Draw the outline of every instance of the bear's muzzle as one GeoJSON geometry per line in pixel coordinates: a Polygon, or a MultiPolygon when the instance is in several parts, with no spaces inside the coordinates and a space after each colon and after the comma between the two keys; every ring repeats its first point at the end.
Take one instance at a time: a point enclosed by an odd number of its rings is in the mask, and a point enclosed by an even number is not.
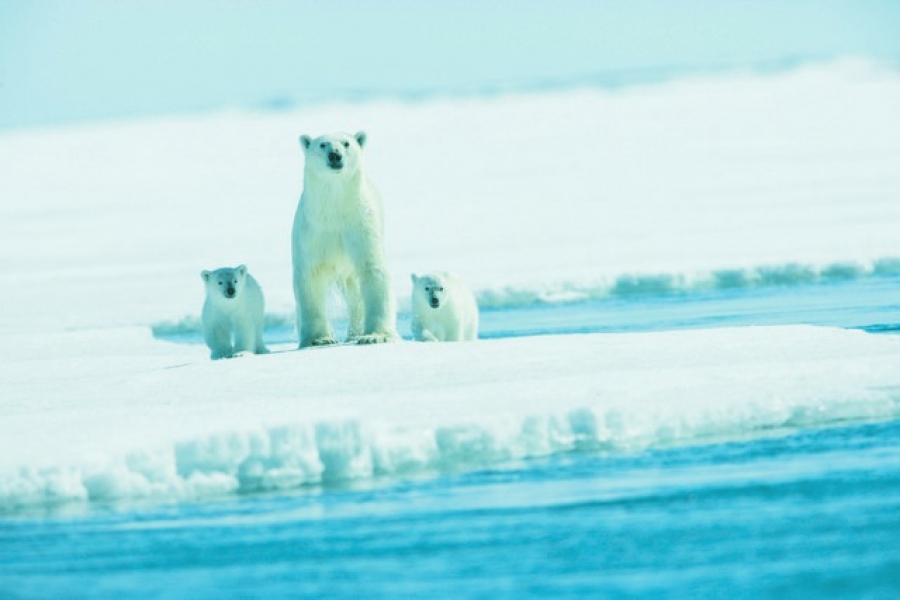
{"type": "Polygon", "coordinates": [[[335,170],[340,170],[343,166],[343,156],[338,152],[333,150],[328,153],[327,159],[329,167],[335,170]]]}

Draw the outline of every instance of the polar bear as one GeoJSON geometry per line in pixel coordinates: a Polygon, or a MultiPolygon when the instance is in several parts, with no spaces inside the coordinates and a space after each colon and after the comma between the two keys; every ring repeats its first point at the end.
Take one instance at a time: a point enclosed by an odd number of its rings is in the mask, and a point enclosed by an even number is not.
{"type": "Polygon", "coordinates": [[[299,137],[305,156],[303,191],[296,211],[292,233],[293,281],[299,348],[337,343],[326,313],[328,292],[337,287],[346,302],[349,319],[347,340],[363,344],[398,341],[393,295],[385,257],[383,238],[383,215],[380,197],[366,175],[362,150],[366,142],[366,134],[361,132],[354,135],[340,134],[326,135],[313,139],[306,135],[299,137]]]}
{"type": "Polygon", "coordinates": [[[450,273],[442,272],[418,276],[412,273],[412,331],[414,339],[420,341],[465,341],[477,339],[479,315],[477,303],[474,296],[466,284],[458,277],[450,273]]]}
{"type": "Polygon", "coordinates": [[[212,360],[248,354],[264,354],[269,352],[262,340],[264,324],[264,296],[258,283],[247,271],[247,267],[243,264],[234,268],[220,268],[213,271],[202,270],[201,275],[206,287],[206,297],[202,312],[202,324],[204,340],[211,351],[212,360]]]}

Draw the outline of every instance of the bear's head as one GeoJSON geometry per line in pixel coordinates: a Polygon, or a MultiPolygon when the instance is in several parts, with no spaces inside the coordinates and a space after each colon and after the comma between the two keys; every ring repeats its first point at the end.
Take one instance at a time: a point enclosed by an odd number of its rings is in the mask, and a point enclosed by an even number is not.
{"type": "Polygon", "coordinates": [[[233,268],[220,268],[213,271],[209,271],[205,270],[201,272],[201,276],[206,285],[207,296],[217,299],[232,300],[240,296],[243,289],[247,272],[247,267],[243,264],[233,268]]]}
{"type": "Polygon", "coordinates": [[[418,276],[412,273],[411,278],[413,286],[413,298],[418,301],[423,302],[433,309],[438,309],[444,303],[445,293],[445,281],[440,275],[432,274],[418,276]]]}
{"type": "Polygon", "coordinates": [[[307,170],[311,169],[316,172],[329,174],[336,177],[354,175],[360,168],[362,156],[362,149],[366,142],[366,133],[359,132],[353,136],[341,133],[321,136],[314,139],[307,135],[303,135],[299,138],[301,145],[304,150],[307,170]]]}

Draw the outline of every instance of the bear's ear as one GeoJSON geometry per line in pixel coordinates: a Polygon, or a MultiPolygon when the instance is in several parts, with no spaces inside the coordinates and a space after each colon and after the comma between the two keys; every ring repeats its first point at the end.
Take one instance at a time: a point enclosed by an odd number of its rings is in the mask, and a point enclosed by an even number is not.
{"type": "Polygon", "coordinates": [[[418,280],[418,276],[414,273],[412,274],[411,275],[411,280],[414,285],[416,284],[418,280]]]}
{"type": "Polygon", "coordinates": [[[201,273],[201,277],[204,282],[208,282],[210,278],[212,272],[205,270],[204,269],[201,273]]]}
{"type": "Polygon", "coordinates": [[[235,268],[236,273],[242,277],[246,275],[247,271],[247,269],[246,265],[242,264],[235,268]]]}
{"type": "Polygon", "coordinates": [[[355,138],[360,148],[364,148],[367,138],[366,132],[361,131],[355,134],[355,138]]]}
{"type": "Polygon", "coordinates": [[[307,135],[302,135],[299,137],[299,141],[304,150],[304,151],[309,149],[311,145],[312,141],[311,137],[307,135]]]}

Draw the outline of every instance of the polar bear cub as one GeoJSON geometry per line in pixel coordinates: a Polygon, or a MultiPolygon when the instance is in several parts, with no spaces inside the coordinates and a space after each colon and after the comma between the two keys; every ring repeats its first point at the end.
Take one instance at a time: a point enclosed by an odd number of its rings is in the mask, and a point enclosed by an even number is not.
{"type": "Polygon", "coordinates": [[[450,273],[442,272],[418,276],[414,273],[411,277],[413,286],[412,297],[412,331],[414,339],[420,341],[464,341],[477,339],[479,315],[477,303],[474,296],[466,284],[459,278],[450,273]]]}
{"type": "Polygon", "coordinates": [[[263,342],[264,316],[264,296],[258,283],[247,271],[247,267],[243,264],[234,268],[220,268],[213,271],[202,270],[201,275],[206,287],[206,297],[202,313],[202,326],[204,339],[211,352],[211,356],[213,360],[249,354],[266,354],[268,350],[263,342]]]}
{"type": "Polygon", "coordinates": [[[390,342],[398,339],[394,301],[384,250],[383,210],[379,195],[367,176],[362,153],[367,137],[361,132],[354,135],[336,134],[314,138],[304,135],[299,138],[305,155],[303,191],[295,215],[292,234],[293,286],[300,348],[337,343],[327,315],[327,302],[330,290],[338,289],[346,303],[349,320],[347,340],[363,344],[390,342]]]}

